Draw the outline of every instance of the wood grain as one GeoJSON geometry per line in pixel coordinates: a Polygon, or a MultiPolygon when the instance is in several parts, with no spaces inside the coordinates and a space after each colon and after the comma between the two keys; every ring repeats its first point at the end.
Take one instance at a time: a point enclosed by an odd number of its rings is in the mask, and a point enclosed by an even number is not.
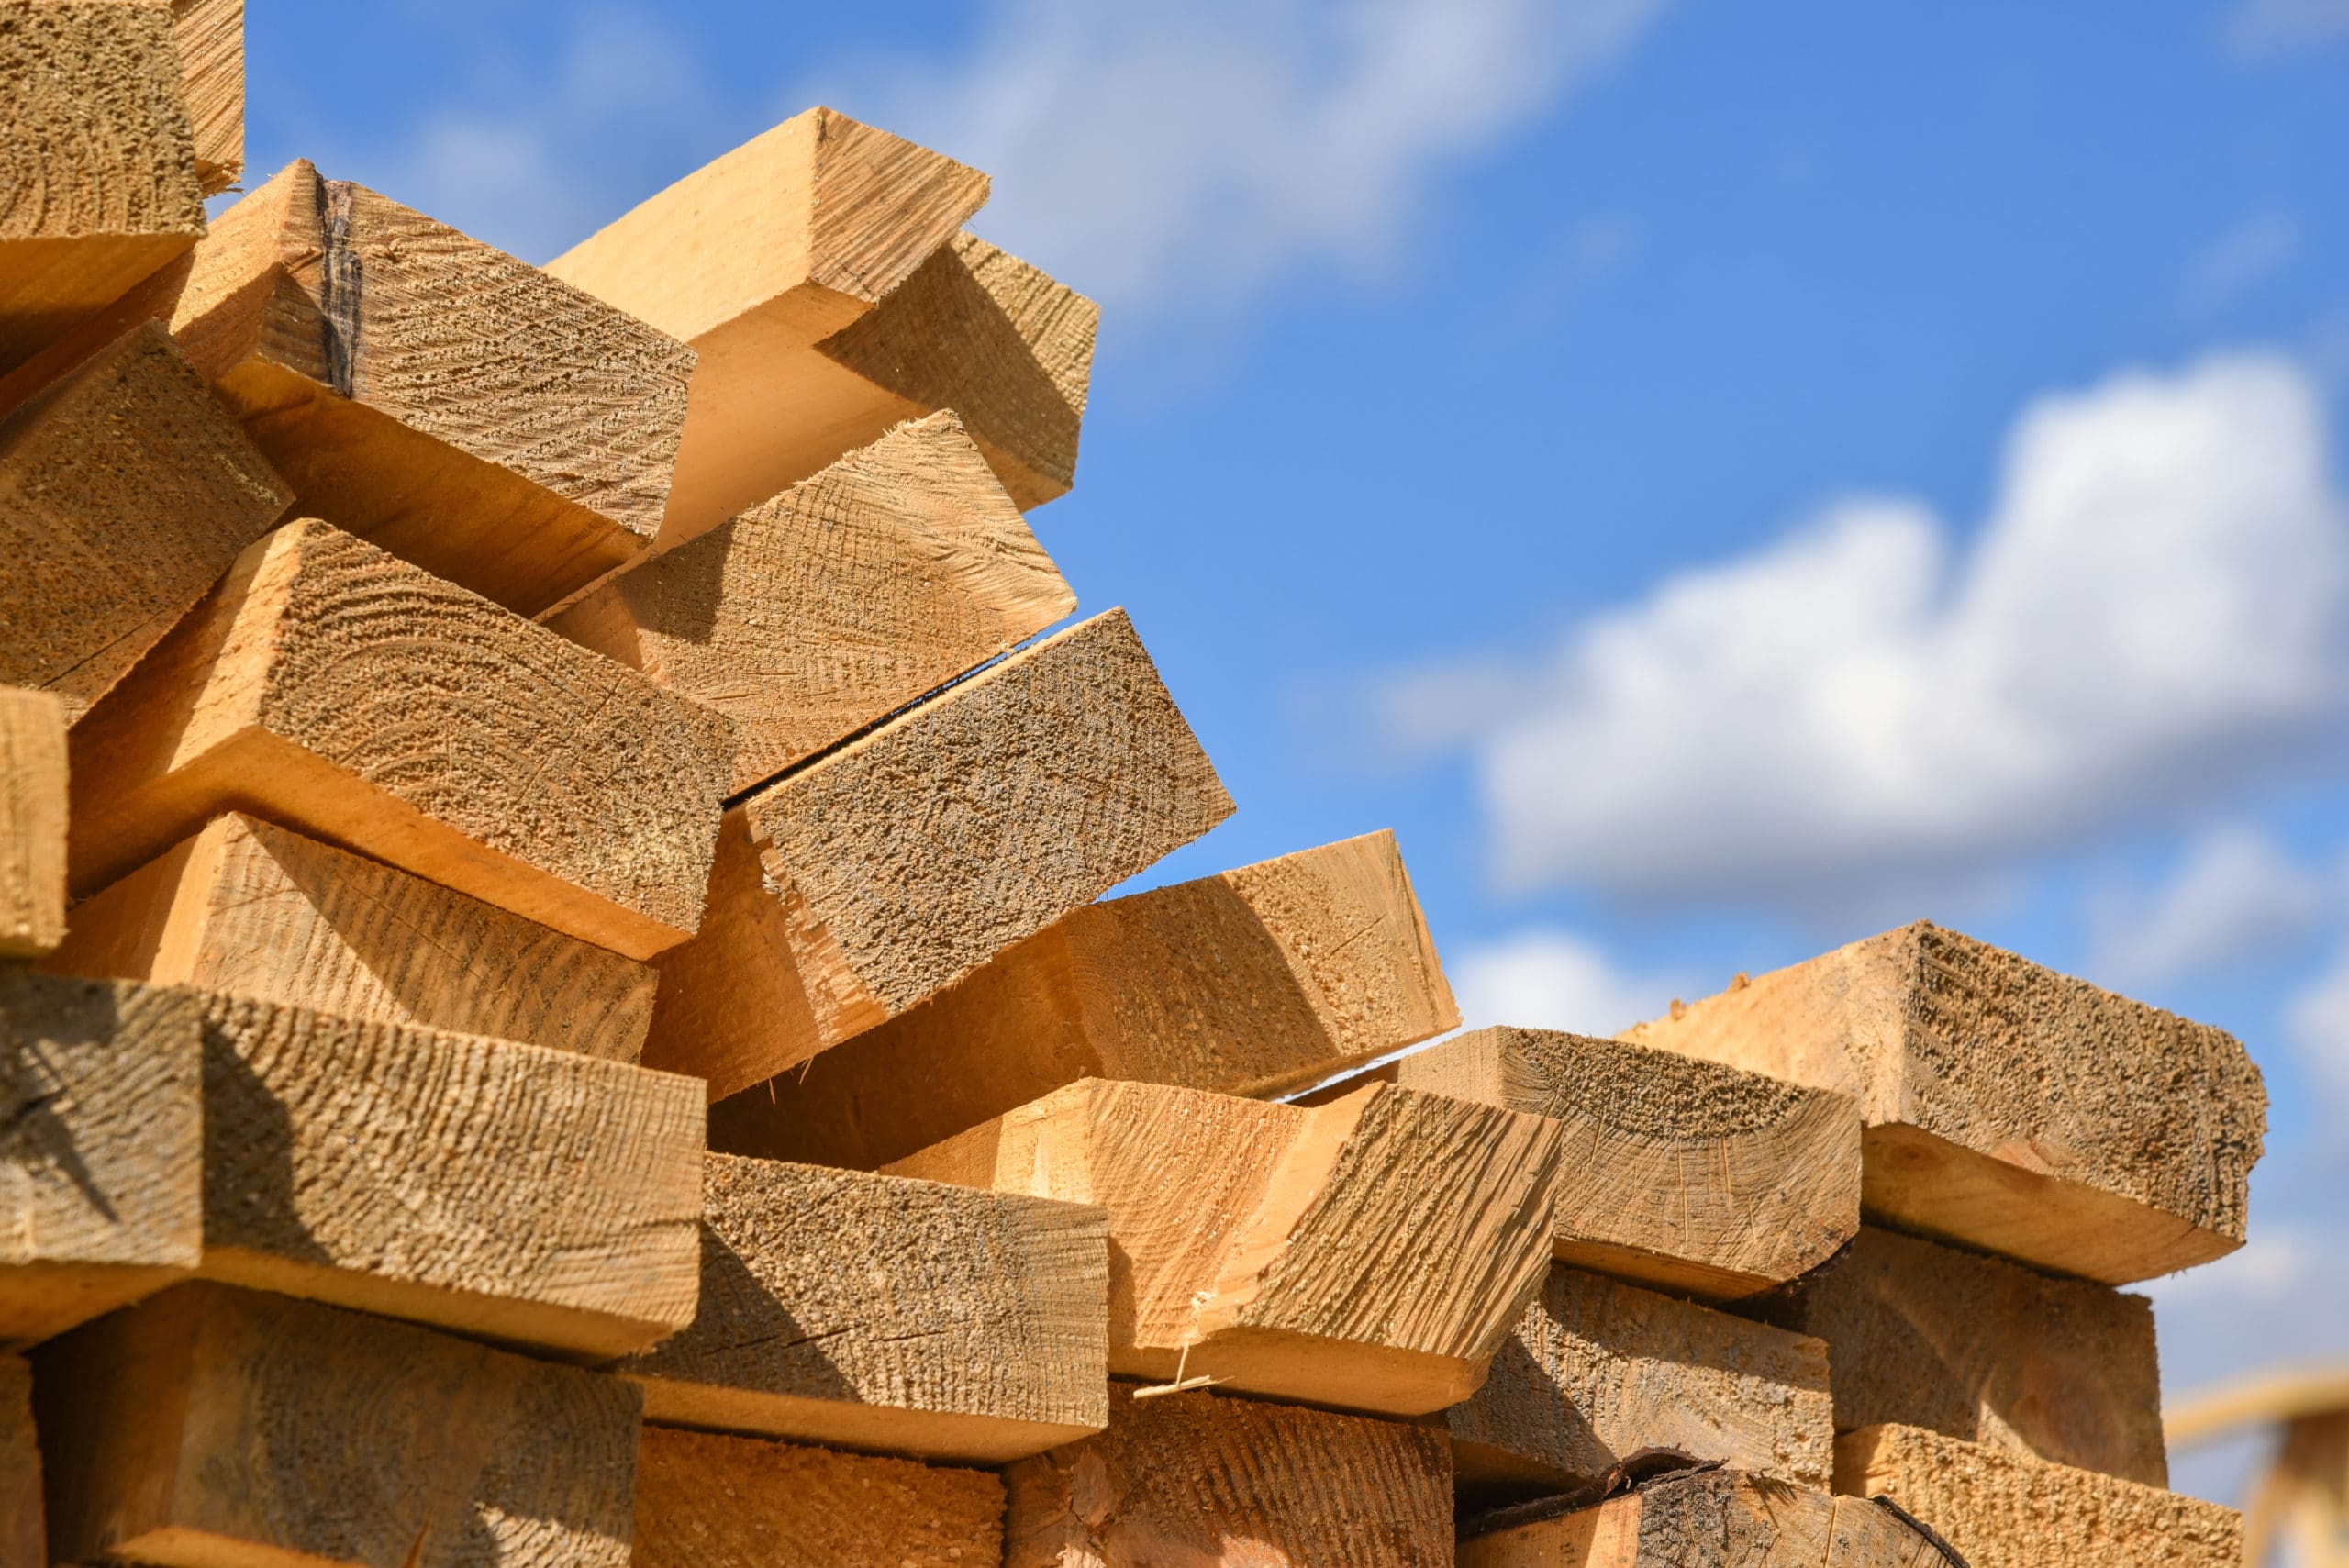
{"type": "Polygon", "coordinates": [[[1769,1320],[1827,1341],[1840,1431],[1891,1424],[1917,1427],[2158,1487],[2168,1485],[2153,1308],[2147,1299],[2089,1282],[2051,1276],[1999,1260],[1868,1227],[1837,1261],[1760,1306],[1769,1320]]]}
{"type": "Polygon", "coordinates": [[[1014,1464],[1007,1472],[1006,1568],[1448,1568],[1453,1562],[1451,1472],[1441,1436],[1421,1427],[1193,1392],[1140,1400],[1122,1384],[1113,1388],[1109,1429],[1103,1434],[1014,1464]]]}
{"type": "Polygon", "coordinates": [[[172,12],[163,6],[106,0],[7,0],[0,6],[0,373],[15,369],[110,306],[152,273],[188,251],[206,229],[202,174],[172,12]]]}
{"type": "Polygon", "coordinates": [[[29,959],[53,950],[66,936],[65,852],[68,812],[67,721],[64,705],[49,693],[0,686],[0,958],[29,959]]]}
{"type": "Polygon", "coordinates": [[[199,183],[205,196],[218,195],[235,187],[243,175],[245,70],[243,0],[173,0],[173,15],[199,183]]]}
{"type": "Polygon", "coordinates": [[[201,1283],[183,1285],[41,1348],[36,1354],[36,1411],[53,1478],[49,1490],[50,1548],[63,1562],[117,1558],[176,1568],[321,1561],[378,1568],[628,1568],[640,1408],[635,1390],[620,1381],[314,1303],[201,1283]]]}
{"type": "MultiPolygon", "coordinates": [[[[797,116],[688,175],[548,264],[548,272],[693,345],[700,357],[660,544],[667,550],[775,495],[900,422],[956,403],[892,406],[861,377],[839,371],[816,347],[895,295],[985,201],[988,177],[917,145],[819,106],[797,116]]],[[[966,340],[985,332],[985,321],[935,323],[966,340]]]]}
{"type": "Polygon", "coordinates": [[[195,999],[173,989],[53,978],[0,963],[0,1349],[46,1339],[184,1277],[199,1262],[202,1236],[202,1120],[199,1018],[195,999]]]}
{"type": "Polygon", "coordinates": [[[714,1100],[763,1080],[910,1007],[1224,819],[1232,804],[1123,613],[1114,610],[1029,647],[755,793],[727,814],[701,935],[667,954],[645,1062],[704,1077],[714,1100]]]}
{"type": "Polygon", "coordinates": [[[1457,1036],[1393,1064],[1393,1081],[1410,1087],[1547,1117],[1560,1123],[1571,1159],[1559,1206],[1555,1256],[1575,1266],[1720,1301],[1753,1296],[1817,1267],[1850,1240],[1859,1227],[1862,1125],[1852,1098],[1662,1051],[1557,1032],[1503,1027],[1457,1036]]]}
{"type": "Polygon", "coordinates": [[[730,792],[745,792],[1024,641],[1074,610],[1075,599],[951,411],[896,428],[788,490],[675,550],[626,572],[547,622],[554,629],[726,714],[740,740],[730,792]]]}
{"type": "Polygon", "coordinates": [[[1833,1433],[1827,1348],[1820,1340],[1556,1264],[1521,1319],[1475,1394],[1443,1413],[1463,1483],[1559,1489],[1589,1485],[1642,1449],[1669,1448],[1744,1471],[1826,1489],[1831,1477],[1833,1433]]]}
{"type": "Polygon", "coordinates": [[[150,322],[126,331],[0,420],[0,599],[10,610],[0,628],[0,681],[51,691],[75,718],[124,675],[284,511],[292,495],[160,325],[150,322]]]}
{"type": "Polygon", "coordinates": [[[640,1450],[635,1510],[634,1568],[999,1568],[1002,1559],[1004,1484],[993,1474],[738,1437],[646,1427],[640,1450]]]}
{"type": "Polygon", "coordinates": [[[99,891],[229,809],[242,810],[388,862],[577,938],[640,959],[680,940],[698,925],[731,745],[722,718],[587,651],[326,524],[308,519],[279,529],[247,550],[221,584],[72,731],[72,887],[83,896],[99,891]]]}
{"type": "Polygon", "coordinates": [[[28,1363],[17,1356],[0,1356],[0,1568],[48,1568],[42,1492],[43,1476],[33,1413],[31,1372],[28,1363]]]}
{"type": "Polygon", "coordinates": [[[520,1044],[342,1018],[250,1000],[211,996],[205,1006],[204,1276],[417,1321],[577,1359],[596,1361],[639,1350],[692,1323],[698,1294],[702,1102],[691,1080],[520,1044]]]}
{"type": "Polygon", "coordinates": [[[2248,1173],[2262,1150],[2266,1097],[2257,1071],[2234,1038],[2059,974],[1946,929],[1920,922],[1755,980],[1629,1031],[1626,1039],[1856,1095],[1865,1117],[1863,1207],[1872,1219],[2114,1285],[2149,1278],[2226,1254],[2243,1241],[2248,1173]]]}
{"type": "Polygon", "coordinates": [[[1108,1213],[1110,1371],[1133,1377],[1210,1376],[1228,1388],[1375,1413],[1424,1415],[1472,1394],[1542,1281],[1558,1175],[1557,1129],[1542,1119],[1376,1084],[1331,1106],[1306,1108],[1166,1086],[1085,1080],[889,1167],[896,1173],[1099,1206],[1108,1213]]]}
{"type": "Polygon", "coordinates": [[[180,984],[351,1018],[516,1040],[618,1062],[635,1062],[649,1027],[657,978],[651,967],[415,875],[241,814],[230,813],[75,907],[71,934],[43,966],[51,972],[180,984]]]}
{"type": "Polygon", "coordinates": [[[1861,1497],[1835,1496],[1778,1479],[1723,1469],[1666,1475],[1627,1494],[1575,1510],[1533,1506],[1463,1536],[1457,1556],[1458,1568],[1947,1568],[1939,1549],[1892,1512],[1861,1497]]]}
{"type": "Polygon", "coordinates": [[[1108,1268],[1105,1216],[1084,1206],[790,1163],[709,1156],[704,1178],[698,1315],[683,1334],[615,1368],[642,1385],[651,1419],[942,1460],[1001,1463],[1100,1429],[1106,1419],[1107,1333],[1103,1312],[1108,1268]]]}
{"type": "Polygon", "coordinates": [[[1931,1523],[1975,1568],[2042,1568],[2050,1563],[2109,1564],[2120,1568],[2236,1568],[2244,1562],[2242,1520],[2234,1510],[2101,1473],[2039,1461],[2003,1448],[1971,1443],[1909,1427],[1878,1425],[1838,1438],[1835,1483],[1838,1492],[1890,1496],[1915,1516],[1931,1523]]]}
{"type": "Polygon", "coordinates": [[[741,1152],[866,1168],[902,1157],[1085,1076],[1165,1083],[1249,1095],[1272,1095],[1456,1026],[1458,1014],[1392,834],[1381,831],[1168,887],[1082,906],[907,1013],[712,1107],[713,1145],[741,1152]]]}

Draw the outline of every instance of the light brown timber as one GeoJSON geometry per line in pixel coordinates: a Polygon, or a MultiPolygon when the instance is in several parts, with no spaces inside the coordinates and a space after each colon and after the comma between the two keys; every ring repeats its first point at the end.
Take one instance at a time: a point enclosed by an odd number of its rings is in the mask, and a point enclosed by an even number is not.
{"type": "Polygon", "coordinates": [[[75,907],[68,939],[42,966],[55,972],[186,984],[351,1018],[516,1040],[618,1062],[635,1062],[650,1023],[657,976],[649,966],[435,883],[242,814],[229,813],[75,907]]]}
{"type": "Polygon", "coordinates": [[[1553,1251],[1560,1261],[1664,1289],[1725,1301],[1755,1295],[1817,1267],[1850,1240],[1859,1226],[1862,1128],[1853,1098],[1663,1051],[1553,1031],[1499,1027],[1460,1035],[1395,1062],[1392,1081],[1411,1087],[1548,1117],[1561,1123],[1569,1160],[1553,1251]]]}
{"type": "Polygon", "coordinates": [[[1392,834],[1381,831],[1186,883],[1079,907],[927,1002],[806,1064],[712,1106],[712,1144],[738,1151],[864,1168],[887,1163],[1085,1076],[1163,1083],[1247,1095],[1271,1095],[1457,1026],[1458,1014],[1392,834]]]}
{"type": "Polygon", "coordinates": [[[0,959],[30,959],[53,950],[66,936],[65,852],[68,812],[67,719],[63,703],[49,693],[0,685],[0,959]]]}
{"type": "Polygon", "coordinates": [[[950,411],[899,428],[686,545],[627,571],[547,621],[556,630],[728,715],[740,740],[729,793],[745,792],[1030,638],[1074,610],[1076,600],[950,411]]]}
{"type": "Polygon", "coordinates": [[[246,550],[222,582],[72,732],[72,889],[95,894],[232,807],[379,859],[580,939],[641,959],[680,940],[698,925],[731,747],[723,717],[340,530],[306,519],[280,528],[246,550]]]}
{"type": "Polygon", "coordinates": [[[1940,1532],[1973,1568],[2044,1568],[2050,1564],[2096,1564],[2099,1568],[2238,1568],[2244,1562],[2242,1518],[2230,1508],[2094,1472],[2054,1464],[2001,1448],[1972,1443],[1909,1427],[1879,1425],[1842,1435],[1837,1440],[1835,1485],[1840,1493],[1888,1496],[1940,1532]]]}
{"type": "Polygon", "coordinates": [[[0,1355],[0,1568],[49,1568],[43,1516],[42,1473],[31,1401],[32,1388],[30,1366],[19,1357],[0,1355]]]}
{"type": "Polygon", "coordinates": [[[1441,1435],[1419,1426],[1218,1396],[1201,1390],[1137,1400],[1130,1385],[1114,1386],[1107,1432],[1013,1465],[1007,1472],[1006,1568],[1442,1568],[1453,1563],[1452,1476],[1441,1435]]]}
{"type": "MultiPolygon", "coordinates": [[[[51,691],[75,719],[131,668],[284,511],[292,495],[161,326],[150,321],[116,338],[0,420],[0,599],[10,610],[0,628],[0,681],[51,691]]],[[[106,0],[115,9],[137,9],[130,0],[106,0]]]]}
{"type": "Polygon", "coordinates": [[[1542,1281],[1558,1173],[1557,1129],[1543,1119],[1377,1084],[1326,1106],[1304,1107],[1167,1086],[1085,1080],[891,1166],[892,1172],[1099,1206],[1109,1215],[1109,1370],[1131,1377],[1210,1376],[1229,1389],[1375,1413],[1421,1416],[1473,1394],[1542,1281]]]}
{"type": "Polygon", "coordinates": [[[901,1178],[710,1155],[705,1172],[698,1316],[682,1334],[614,1368],[642,1385],[649,1419],[923,1457],[999,1464],[1098,1429],[1106,1422],[1108,1243],[1105,1215],[1088,1207],[901,1178]]]}
{"type": "Polygon", "coordinates": [[[1122,611],[1109,611],[1029,647],[769,785],[726,813],[701,935],[662,957],[662,983],[645,1062],[707,1079],[712,1100],[758,1083],[921,1002],[995,956],[1222,821],[1232,804],[1122,611]]]}
{"type": "Polygon", "coordinates": [[[174,1568],[329,1562],[384,1568],[452,1568],[495,1562],[515,1568],[628,1568],[639,1418],[638,1395],[625,1382],[315,1303],[200,1283],[180,1286],[41,1348],[36,1354],[36,1409],[48,1463],[50,1547],[61,1562],[121,1559],[174,1568]]]}
{"type": "Polygon", "coordinates": [[[1827,1341],[1838,1430],[1896,1424],[1917,1427],[2158,1487],[2168,1485],[2153,1309],[2146,1298],[2086,1281],[2052,1276],[2012,1263],[1868,1226],[1842,1257],[1758,1307],[1769,1320],[1827,1341]]]}
{"type": "Polygon", "coordinates": [[[1560,1265],[1553,1265],[1540,1295],[1520,1319],[1480,1389],[1442,1414],[1464,1484],[1563,1488],[1599,1482],[1619,1463],[1644,1449],[1667,1448],[1736,1469],[1826,1489],[1831,1477],[1833,1432],[1827,1348],[1820,1340],[1560,1265]]]}
{"type": "Polygon", "coordinates": [[[1626,1039],[1856,1095],[1865,1116],[1863,1209],[1872,1219],[2113,1285],[2146,1279],[2223,1255],[2243,1243],[2249,1172],[2262,1150],[2266,1099],[2258,1071],[2232,1037],[2071,979],[1956,933],[1920,922],[1760,978],[1628,1031],[1626,1039]]]}
{"type": "MultiPolygon", "coordinates": [[[[192,255],[144,284],[89,332],[158,317],[296,494],[295,513],[321,517],[526,616],[551,609],[651,547],[668,493],[695,355],[685,345],[515,259],[353,183],[326,180],[299,160],[224,213],[192,255]]],[[[20,376],[80,346],[77,334],[20,376]]]]}
{"type": "Polygon", "coordinates": [[[242,177],[244,163],[244,102],[245,89],[244,0],[173,0],[173,14],[199,182],[204,195],[216,195],[233,188],[242,177]]]}
{"type": "Polygon", "coordinates": [[[1458,1547],[1457,1568],[1950,1568],[1939,1548],[1890,1510],[1863,1497],[1837,1496],[1775,1478],[1720,1469],[1666,1474],[1623,1495],[1575,1509],[1554,1503],[1524,1506],[1470,1527],[1458,1547]]]}
{"type": "Polygon", "coordinates": [[[46,1339],[185,1276],[199,1263],[202,1240],[202,1094],[198,1010],[195,997],[173,989],[54,978],[0,963],[0,1124],[10,1130],[0,1149],[0,1349],[46,1339]]]}
{"type": "Polygon", "coordinates": [[[161,4],[135,5],[114,0],[6,0],[0,6],[0,148],[6,148],[6,179],[0,179],[0,374],[12,370],[108,307],[152,273],[187,252],[206,230],[203,176],[172,11],[161,4]]]}
{"type": "Polygon", "coordinates": [[[703,1106],[692,1080],[513,1042],[337,1018],[272,1004],[214,995],[206,1002],[203,1275],[227,1283],[309,1298],[583,1360],[602,1360],[642,1349],[693,1322],[697,1298],[703,1106]]]}
{"type": "Polygon", "coordinates": [[[849,1454],[760,1440],[647,1426],[641,1436],[636,1485],[633,1568],[1000,1568],[1005,1489],[997,1476],[981,1471],[931,1467],[901,1459],[849,1454]]]}

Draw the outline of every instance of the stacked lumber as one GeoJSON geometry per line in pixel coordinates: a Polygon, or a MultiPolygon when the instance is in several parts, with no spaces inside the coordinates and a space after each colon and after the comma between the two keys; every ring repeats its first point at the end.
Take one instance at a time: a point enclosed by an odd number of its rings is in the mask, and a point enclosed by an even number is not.
{"type": "Polygon", "coordinates": [[[1616,1040],[1461,1022],[1396,840],[1377,831],[1110,898],[1234,807],[1128,616],[1078,606],[1024,515],[1072,484],[1097,314],[1090,302],[967,231],[987,177],[888,133],[817,108],[689,175],[540,270],[299,161],[206,223],[201,203],[241,167],[241,11],[234,0],[0,0],[0,120],[21,152],[0,226],[0,1568],[58,1562],[1144,1568],[1553,1564],[2221,1563],[2238,1543],[2232,1515],[2167,1494],[2149,1307],[2114,1288],[2238,1246],[2265,1106],[2233,1040],[1923,925],[1747,984],[1616,1040]]]}

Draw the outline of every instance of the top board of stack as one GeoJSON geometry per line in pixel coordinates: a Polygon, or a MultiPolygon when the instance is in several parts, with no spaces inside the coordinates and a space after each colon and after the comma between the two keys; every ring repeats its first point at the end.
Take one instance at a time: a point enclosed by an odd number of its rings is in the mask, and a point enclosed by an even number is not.
{"type": "Polygon", "coordinates": [[[206,216],[241,170],[239,0],[0,0],[0,1563],[1091,1566],[2236,1563],[2234,1516],[2167,1492],[2150,1307],[2118,1288],[2240,1246],[2266,1105],[2235,1040],[1921,923],[1731,987],[1613,1040],[1509,1028],[1451,1035],[1460,1020],[1393,838],[1374,833],[1130,896],[1103,897],[1233,809],[1127,617],[1078,606],[1025,516],[1072,484],[1097,313],[1081,295],[984,240],[985,174],[823,108],[785,122],[533,268],[377,193],[294,162],[206,216]]]}

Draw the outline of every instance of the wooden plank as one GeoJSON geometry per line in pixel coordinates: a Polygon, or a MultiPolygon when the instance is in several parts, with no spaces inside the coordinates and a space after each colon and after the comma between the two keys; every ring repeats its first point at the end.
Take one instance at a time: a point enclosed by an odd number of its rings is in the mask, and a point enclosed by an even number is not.
{"type": "Polygon", "coordinates": [[[2242,1519],[2232,1509],[2101,1473],[2050,1463],[2005,1449],[1972,1443],[1909,1427],[1881,1425],[1845,1434],[1837,1439],[1835,1488],[1843,1494],[1888,1496],[1935,1529],[1975,1568],[2043,1568],[2051,1563],[2107,1564],[2121,1568],[2238,1568],[2244,1562],[2242,1519]]]}
{"type": "Polygon", "coordinates": [[[998,1568],[1002,1562],[1004,1483],[985,1472],[927,1466],[902,1459],[842,1453],[748,1438],[646,1427],[639,1451],[633,1568],[998,1568]]]}
{"type": "Polygon", "coordinates": [[[641,959],[680,940],[698,925],[731,750],[725,719],[628,670],[322,522],[303,519],[250,546],[217,587],[73,730],[70,884],[78,896],[96,893],[234,806],[360,851],[583,940],[641,959]]]}
{"type": "Polygon", "coordinates": [[[50,693],[0,686],[0,958],[30,959],[54,949],[66,936],[65,851],[68,816],[67,719],[63,704],[50,693]]]}
{"type": "Polygon", "coordinates": [[[181,62],[183,91],[188,110],[199,185],[207,197],[234,188],[243,175],[245,70],[243,0],[173,0],[173,28],[181,62]]]}
{"type": "Polygon", "coordinates": [[[1425,1415],[1472,1394],[1542,1282],[1561,1154],[1555,1125],[1535,1118],[1377,1084],[1328,1106],[1308,1108],[1170,1086],[1085,1080],[889,1167],[894,1173],[1100,1206],[1109,1216],[1109,1369],[1129,1377],[1208,1376],[1228,1388],[1375,1413],[1425,1415]]]}
{"type": "Polygon", "coordinates": [[[42,1472],[31,1401],[32,1385],[30,1366],[19,1357],[0,1356],[0,1568],[48,1568],[42,1492],[42,1472]]]}
{"type": "Polygon", "coordinates": [[[580,1359],[599,1360],[637,1351],[694,1321],[697,1299],[703,1111],[696,1084],[687,1079],[541,1048],[328,1016],[250,1000],[212,996],[205,1004],[204,1276],[226,1283],[306,1297],[580,1359]]]}
{"type": "Polygon", "coordinates": [[[48,371],[91,333],[160,318],[296,495],[296,513],[326,519],[525,616],[547,611],[640,555],[651,544],[668,493],[695,356],[685,345],[517,260],[353,183],[328,180],[299,160],[223,214],[190,256],[145,283],[100,322],[56,346],[18,375],[48,371]]]}
{"type": "Polygon", "coordinates": [[[192,996],[169,989],[54,978],[0,964],[0,1123],[13,1133],[0,1147],[0,1349],[48,1338],[185,1276],[199,1262],[202,1235],[202,1107],[198,1010],[192,996]]]}
{"type": "Polygon", "coordinates": [[[131,5],[114,0],[6,0],[0,6],[0,143],[10,150],[11,167],[0,205],[0,373],[15,369],[191,249],[206,229],[198,156],[172,15],[162,5],[131,5]]]}
{"type": "Polygon", "coordinates": [[[1232,805],[1122,611],[1111,611],[1030,646],[756,793],[727,813],[701,935],[661,959],[662,983],[645,1062],[707,1079],[712,1100],[758,1083],[912,1006],[1224,819],[1232,805]]]}
{"type": "Polygon", "coordinates": [[[1458,1547],[1457,1568],[1946,1568],[1940,1549],[1895,1513],[1863,1498],[1840,1496],[1730,1469],[1669,1474],[1626,1494],[1575,1509],[1563,1498],[1507,1511],[1464,1531],[1458,1547]]]}
{"type": "Polygon", "coordinates": [[[2263,1146],[2266,1096],[2257,1070],[2232,1037],[2071,979],[1956,933],[1920,922],[1754,980],[1627,1032],[1626,1039],[1856,1095],[1865,1117],[1863,1211],[1882,1223],[2114,1285],[2147,1279],[2231,1252],[2243,1243],[2248,1174],[2263,1146]]]}
{"type": "Polygon", "coordinates": [[[1831,1477],[1833,1432],[1827,1347],[1818,1340],[1555,1264],[1540,1295],[1520,1319],[1481,1389],[1443,1414],[1464,1484],[1575,1487],[1603,1480],[1617,1464],[1645,1448],[1673,1449],[1737,1469],[1826,1489],[1831,1477]]]}
{"type": "Polygon", "coordinates": [[[1017,1463],[1007,1471],[1006,1562],[1007,1568],[1449,1568],[1453,1561],[1451,1472],[1441,1436],[1422,1427],[1212,1395],[1202,1390],[1139,1400],[1129,1385],[1113,1387],[1109,1427],[1103,1434],[1017,1463]]]}
{"type": "Polygon", "coordinates": [[[230,813],[75,907],[68,939],[42,966],[53,972],[181,984],[358,1018],[516,1040],[618,1062],[635,1062],[649,1027],[657,978],[652,968],[429,881],[241,814],[230,813]]]}
{"type": "Polygon", "coordinates": [[[941,1459],[998,1464],[1099,1429],[1106,1420],[1108,1243],[1106,1217],[1088,1207],[897,1178],[712,1155],[704,1173],[699,1314],[686,1331],[615,1369],[643,1385],[648,1417],[654,1420],[941,1459]]]}
{"type": "Polygon", "coordinates": [[[1918,1427],[2159,1487],[2168,1485],[2153,1308],[2148,1300],[2089,1282],[2049,1276],[2009,1262],[1868,1227],[1842,1258],[1759,1306],[1769,1320],[1827,1341],[1838,1430],[1896,1424],[1918,1427]]]}
{"type": "Polygon", "coordinates": [[[1379,832],[1161,889],[1082,906],[925,1003],[830,1051],[712,1106],[712,1145],[741,1152],[867,1169],[903,1157],[1085,1076],[1165,1083],[1249,1095],[1271,1095],[1457,1026],[1458,1014],[1391,832],[1379,832]]]}
{"type": "Polygon", "coordinates": [[[121,334],[0,420],[0,598],[10,609],[0,633],[0,681],[53,692],[74,719],[117,682],[285,510],[292,495],[160,325],[150,322],[121,334]]]}
{"type": "Polygon", "coordinates": [[[955,233],[986,198],[987,177],[930,150],[819,107],[788,121],[677,183],[548,265],[548,271],[691,343],[701,356],[661,543],[666,549],[767,499],[903,421],[950,407],[957,411],[1022,510],[1065,492],[1072,479],[1098,314],[1092,303],[974,237],[955,233]]]}
{"type": "Polygon", "coordinates": [[[321,1561],[380,1568],[440,1568],[494,1562],[627,1568],[639,1421],[638,1395],[625,1382],[315,1303],[202,1283],[184,1284],[43,1347],[36,1355],[36,1409],[50,1473],[49,1533],[59,1562],[125,1559],[176,1568],[321,1561]]]}
{"type": "Polygon", "coordinates": [[[630,569],[547,622],[556,630],[726,713],[740,740],[730,791],[744,792],[1016,646],[1074,610],[1075,598],[950,411],[897,428],[682,548],[630,569]]]}
{"type": "Polygon", "coordinates": [[[1753,1296],[1816,1268],[1849,1241],[1859,1227],[1862,1127],[1852,1098],[1669,1052],[1559,1032],[1501,1027],[1463,1034],[1394,1063],[1395,1083],[1551,1118],[1564,1128],[1565,1147],[1576,1151],[1561,1199],[1554,1254],[1565,1262],[1666,1289],[1724,1301],[1753,1296]]]}

